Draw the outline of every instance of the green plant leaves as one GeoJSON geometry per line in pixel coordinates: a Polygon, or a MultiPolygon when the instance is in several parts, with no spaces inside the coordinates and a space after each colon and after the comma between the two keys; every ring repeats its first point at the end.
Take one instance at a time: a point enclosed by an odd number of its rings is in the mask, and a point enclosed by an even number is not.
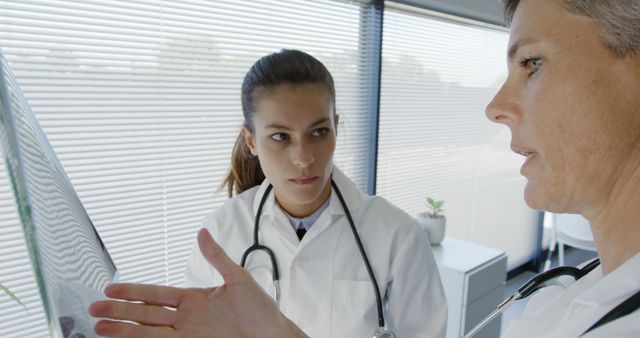
{"type": "Polygon", "coordinates": [[[26,309],[26,308],[25,304],[21,302],[17,296],[6,287],[0,283],[0,290],[4,291],[9,297],[21,305],[26,309]]]}
{"type": "Polygon", "coordinates": [[[431,212],[434,217],[436,217],[441,213],[444,211],[442,207],[445,202],[444,200],[437,201],[430,197],[427,197],[427,201],[429,208],[433,211],[431,212]]]}

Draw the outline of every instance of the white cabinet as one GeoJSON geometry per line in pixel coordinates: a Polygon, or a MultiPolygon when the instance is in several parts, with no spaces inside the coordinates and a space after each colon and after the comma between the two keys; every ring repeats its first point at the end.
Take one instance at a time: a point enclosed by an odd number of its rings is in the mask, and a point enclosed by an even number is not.
{"type": "MultiPolygon", "coordinates": [[[[507,268],[507,258],[504,252],[497,249],[447,237],[440,245],[432,247],[442,280],[449,310],[447,329],[447,338],[455,338],[462,337],[482,319],[493,311],[502,300],[507,268]]],[[[481,330],[475,337],[480,338],[495,338],[500,336],[501,317],[498,317],[490,324],[481,330]]]]}

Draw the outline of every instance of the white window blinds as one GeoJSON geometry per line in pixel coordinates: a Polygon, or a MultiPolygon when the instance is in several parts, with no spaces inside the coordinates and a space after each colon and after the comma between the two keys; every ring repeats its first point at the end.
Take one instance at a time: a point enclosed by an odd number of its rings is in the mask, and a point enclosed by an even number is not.
{"type": "MultiPolygon", "coordinates": [[[[0,44],[28,100],[119,268],[123,281],[180,285],[186,260],[203,216],[226,199],[226,192],[215,193],[228,168],[231,149],[241,123],[240,86],[244,74],[259,56],[285,48],[301,49],[319,58],[331,71],[336,82],[338,114],[342,115],[335,162],[362,188],[366,185],[369,114],[370,53],[367,36],[371,24],[369,8],[353,3],[335,1],[271,0],[249,1],[71,0],[0,0],[0,44]]],[[[0,293],[0,337],[43,337],[48,335],[23,238],[2,163],[0,191],[0,283],[11,288],[27,306],[28,312],[0,293]]]]}
{"type": "Polygon", "coordinates": [[[447,235],[500,248],[508,253],[510,269],[528,261],[535,249],[537,214],[529,209],[523,201],[524,180],[519,174],[519,167],[523,161],[509,150],[510,135],[507,128],[492,123],[484,116],[484,109],[506,77],[505,55],[508,36],[507,32],[468,21],[451,21],[427,12],[393,4],[385,10],[384,19],[380,109],[377,192],[412,215],[427,210],[426,197],[447,201],[444,205],[447,222],[447,235]]]}

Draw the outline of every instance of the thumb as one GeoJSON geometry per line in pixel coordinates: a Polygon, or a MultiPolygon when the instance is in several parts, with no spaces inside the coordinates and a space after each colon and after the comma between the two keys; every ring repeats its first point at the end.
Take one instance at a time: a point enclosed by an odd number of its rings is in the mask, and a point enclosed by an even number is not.
{"type": "Polygon", "coordinates": [[[242,282],[244,278],[246,278],[244,269],[243,269],[232,261],[223,249],[212,237],[207,229],[203,228],[198,233],[198,241],[200,250],[205,259],[220,273],[224,280],[225,284],[237,284],[242,282]]]}

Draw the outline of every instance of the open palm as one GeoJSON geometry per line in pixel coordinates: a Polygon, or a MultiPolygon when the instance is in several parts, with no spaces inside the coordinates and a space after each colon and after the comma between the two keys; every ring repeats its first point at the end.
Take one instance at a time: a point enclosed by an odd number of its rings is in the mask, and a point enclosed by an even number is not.
{"type": "Polygon", "coordinates": [[[96,334],[108,337],[202,338],[302,337],[307,337],[289,321],[279,310],[275,302],[262,290],[249,273],[234,263],[204,228],[198,235],[198,242],[203,255],[218,271],[224,277],[225,285],[213,288],[178,288],[162,286],[137,284],[114,284],[106,289],[105,294],[114,300],[95,302],[90,309],[90,313],[96,317],[108,318],[96,324],[96,334]]]}

